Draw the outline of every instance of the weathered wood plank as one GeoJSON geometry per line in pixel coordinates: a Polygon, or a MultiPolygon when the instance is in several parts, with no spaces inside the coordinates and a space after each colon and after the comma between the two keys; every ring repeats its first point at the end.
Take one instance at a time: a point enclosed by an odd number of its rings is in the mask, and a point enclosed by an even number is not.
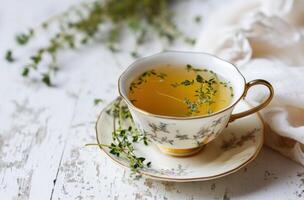
{"type": "MultiPolygon", "coordinates": [[[[0,111],[0,193],[1,199],[49,199],[60,162],[64,146],[65,137],[71,121],[75,104],[75,99],[70,98],[66,93],[66,91],[61,89],[50,89],[38,84],[34,84],[24,80],[20,75],[20,68],[18,63],[11,65],[4,62],[1,55],[0,64],[0,96],[1,98],[0,111]]],[[[56,1],[43,2],[32,0],[27,2],[9,1],[1,2],[0,15],[1,22],[0,24],[1,34],[0,41],[1,45],[0,54],[4,55],[5,49],[14,46],[13,41],[16,32],[24,31],[29,26],[37,25],[37,21],[41,21],[65,8],[73,2],[62,3],[62,7],[54,7],[56,1]]],[[[15,52],[17,57],[23,52],[15,52]]],[[[31,51],[26,50],[26,56],[31,51]]],[[[57,5],[60,5],[60,1],[57,1],[57,5]]]]}
{"type": "MultiPolygon", "coordinates": [[[[2,125],[0,129],[0,138],[1,142],[0,151],[0,179],[4,180],[1,185],[1,190],[10,197],[19,197],[23,199],[28,199],[25,197],[34,196],[41,197],[42,191],[46,198],[50,195],[50,190],[53,186],[53,180],[59,166],[59,162],[64,143],[65,133],[68,129],[74,105],[74,99],[68,100],[65,93],[62,92],[45,90],[40,92],[35,91],[29,96],[21,92],[9,95],[1,93],[3,105],[1,115],[5,115],[8,123],[2,125]],[[70,105],[59,105],[63,102],[70,105]],[[47,98],[52,101],[46,99],[46,95],[51,95],[47,98]],[[39,186],[39,190],[33,188],[39,186]],[[58,113],[56,116],[52,113],[58,113]]],[[[15,88],[8,87],[13,92],[15,88]]],[[[28,89],[19,87],[24,91],[28,89]]]]}

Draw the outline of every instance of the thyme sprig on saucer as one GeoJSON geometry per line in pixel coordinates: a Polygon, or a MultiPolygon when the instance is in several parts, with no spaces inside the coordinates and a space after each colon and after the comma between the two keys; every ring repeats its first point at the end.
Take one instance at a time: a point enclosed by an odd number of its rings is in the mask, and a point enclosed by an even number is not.
{"type": "MultiPolygon", "coordinates": [[[[195,100],[190,100],[189,98],[185,98],[183,101],[186,105],[188,109],[188,115],[192,115],[200,112],[199,109],[202,105],[207,105],[209,106],[216,102],[214,102],[213,97],[216,95],[217,91],[213,86],[217,84],[218,80],[217,74],[211,70],[203,69],[196,68],[189,64],[187,64],[186,67],[187,72],[194,72],[196,75],[195,80],[184,80],[179,83],[174,83],[170,85],[175,88],[182,85],[184,86],[188,86],[192,85],[196,82],[199,83],[199,87],[195,90],[195,100]],[[207,72],[211,74],[213,76],[209,79],[204,79],[200,73],[202,73],[203,72],[207,72]]],[[[212,110],[209,107],[208,111],[208,115],[212,113],[212,110]]]]}
{"type": "Polygon", "coordinates": [[[118,157],[121,157],[126,159],[129,161],[132,172],[137,172],[145,167],[150,167],[151,162],[145,162],[146,159],[143,157],[139,157],[135,154],[135,150],[133,144],[139,142],[143,142],[143,144],[148,145],[148,141],[147,137],[138,130],[135,126],[134,122],[130,113],[126,105],[122,105],[122,100],[123,99],[119,98],[112,104],[111,108],[106,111],[109,115],[113,116],[114,121],[113,124],[113,131],[112,135],[113,141],[110,145],[105,145],[101,144],[101,146],[105,147],[110,149],[110,153],[118,157]]]}

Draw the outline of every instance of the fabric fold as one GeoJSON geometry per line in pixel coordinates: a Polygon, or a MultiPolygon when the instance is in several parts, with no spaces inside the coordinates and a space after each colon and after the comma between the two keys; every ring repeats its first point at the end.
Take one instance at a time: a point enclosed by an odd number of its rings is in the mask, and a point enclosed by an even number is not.
{"type": "MultiPolygon", "coordinates": [[[[274,149],[284,155],[304,165],[304,59],[304,16],[300,14],[304,11],[304,0],[270,0],[262,1],[256,0],[244,1],[238,0],[231,3],[220,8],[208,18],[208,21],[203,29],[196,46],[196,50],[211,53],[216,55],[235,64],[245,76],[248,81],[257,78],[262,78],[271,82],[275,90],[275,95],[271,104],[261,112],[262,117],[267,125],[266,140],[266,145],[274,149]]],[[[258,87],[249,92],[248,100],[253,104],[257,105],[267,97],[267,90],[258,87]]]]}

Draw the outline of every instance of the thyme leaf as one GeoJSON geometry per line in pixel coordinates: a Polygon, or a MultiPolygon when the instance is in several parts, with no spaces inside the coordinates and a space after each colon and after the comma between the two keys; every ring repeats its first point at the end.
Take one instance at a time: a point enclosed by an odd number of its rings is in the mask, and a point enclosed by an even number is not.
{"type": "Polygon", "coordinates": [[[23,33],[17,34],[15,38],[17,43],[20,45],[24,45],[28,43],[28,42],[34,35],[34,31],[35,30],[31,29],[27,32],[29,33],[23,33]]]}
{"type": "Polygon", "coordinates": [[[15,61],[15,59],[11,50],[7,50],[5,56],[5,58],[7,62],[11,62],[11,63],[15,61]]]}
{"type": "Polygon", "coordinates": [[[196,23],[200,23],[202,20],[202,16],[198,15],[199,16],[195,16],[194,20],[196,23]]]}
{"type": "Polygon", "coordinates": [[[104,100],[100,98],[96,98],[95,100],[94,98],[94,104],[95,106],[99,105],[99,104],[104,102],[104,100]]]}
{"type": "Polygon", "coordinates": [[[166,78],[167,76],[167,74],[163,73],[158,73],[153,69],[148,71],[147,71],[141,74],[137,79],[132,82],[131,83],[129,87],[130,92],[134,92],[134,89],[137,88],[138,88],[138,86],[142,84],[147,82],[147,77],[154,76],[160,78],[162,80],[166,78]]]}
{"type": "Polygon", "coordinates": [[[148,140],[145,134],[142,134],[135,126],[134,122],[130,113],[126,105],[122,105],[122,101],[120,97],[119,99],[112,104],[111,108],[106,111],[109,115],[114,116],[113,130],[112,134],[113,142],[109,145],[102,145],[105,147],[110,149],[110,153],[118,157],[126,158],[133,173],[139,173],[139,170],[145,167],[150,167],[152,162],[144,162],[147,160],[143,157],[140,157],[135,154],[135,149],[133,144],[139,142],[143,142],[144,145],[148,145],[148,140]]]}

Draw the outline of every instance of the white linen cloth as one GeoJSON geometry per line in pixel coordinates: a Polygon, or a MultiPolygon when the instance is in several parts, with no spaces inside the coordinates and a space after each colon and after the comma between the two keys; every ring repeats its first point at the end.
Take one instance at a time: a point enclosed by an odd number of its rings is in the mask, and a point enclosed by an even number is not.
{"type": "MultiPolygon", "coordinates": [[[[263,119],[266,124],[265,141],[266,145],[278,151],[282,154],[304,165],[304,30],[304,0],[238,0],[234,1],[227,1],[211,15],[209,15],[196,46],[196,50],[211,53],[223,58],[235,64],[245,76],[248,81],[254,79],[261,78],[269,81],[273,85],[275,92],[274,98],[270,105],[261,112],[263,119]]],[[[268,91],[258,87],[256,90],[250,90],[247,100],[253,104],[257,105],[268,95],[268,91]]]]}

